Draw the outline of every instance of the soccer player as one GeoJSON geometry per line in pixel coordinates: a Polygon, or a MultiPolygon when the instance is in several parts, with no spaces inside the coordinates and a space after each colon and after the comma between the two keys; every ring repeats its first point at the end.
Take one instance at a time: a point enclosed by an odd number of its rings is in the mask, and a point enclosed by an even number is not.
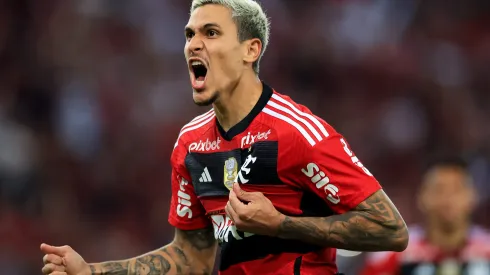
{"type": "Polygon", "coordinates": [[[403,251],[408,243],[408,233],[404,221],[373,175],[360,162],[344,138],[328,124],[310,112],[307,108],[276,92],[258,78],[260,60],[269,42],[269,22],[259,4],[251,0],[193,0],[190,17],[185,30],[185,55],[189,70],[194,102],[201,106],[213,106],[211,110],[197,117],[181,129],[171,157],[172,169],[172,197],[168,221],[175,227],[175,238],[169,245],[135,258],[125,260],[88,264],[69,246],[55,247],[43,244],[40,249],[45,252],[43,274],[61,274],[78,275],[103,274],[210,274],[213,268],[218,242],[221,248],[220,275],[293,274],[335,274],[337,270],[335,262],[336,248],[363,251],[403,251]]]}
{"type": "Polygon", "coordinates": [[[393,275],[411,275],[464,274],[471,275],[490,274],[490,232],[471,224],[471,216],[477,200],[474,187],[465,162],[459,158],[449,157],[434,161],[428,168],[425,174],[419,196],[419,205],[426,219],[425,227],[410,227],[410,242],[407,249],[403,253],[385,252],[373,253],[367,256],[367,262],[361,274],[366,275],[376,275],[380,274],[393,275]]]}

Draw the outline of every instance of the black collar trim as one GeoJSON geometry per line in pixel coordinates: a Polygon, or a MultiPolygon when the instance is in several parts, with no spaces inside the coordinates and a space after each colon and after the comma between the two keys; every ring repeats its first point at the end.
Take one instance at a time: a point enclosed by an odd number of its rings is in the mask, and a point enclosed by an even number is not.
{"type": "Polygon", "coordinates": [[[266,84],[262,81],[263,89],[261,96],[258,101],[249,114],[243,119],[238,123],[232,127],[226,132],[221,126],[216,117],[216,123],[218,130],[221,135],[225,140],[230,141],[236,136],[245,131],[253,121],[260,113],[267,104],[269,100],[273,94],[273,90],[266,84]]]}

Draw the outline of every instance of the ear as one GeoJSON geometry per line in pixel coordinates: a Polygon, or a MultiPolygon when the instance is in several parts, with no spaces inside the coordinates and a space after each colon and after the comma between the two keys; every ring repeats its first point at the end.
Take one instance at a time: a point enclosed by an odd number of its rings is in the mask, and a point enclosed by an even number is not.
{"type": "Polygon", "coordinates": [[[248,63],[253,63],[259,59],[262,49],[262,44],[260,40],[256,38],[254,38],[246,41],[245,40],[244,47],[245,45],[244,52],[244,58],[243,60],[248,63]]]}

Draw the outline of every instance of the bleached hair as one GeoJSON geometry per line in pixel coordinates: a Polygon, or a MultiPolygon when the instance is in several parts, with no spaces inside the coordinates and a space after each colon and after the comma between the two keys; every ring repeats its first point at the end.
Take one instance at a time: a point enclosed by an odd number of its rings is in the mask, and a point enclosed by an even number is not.
{"type": "Polygon", "coordinates": [[[191,13],[198,8],[208,4],[215,4],[224,6],[230,9],[232,14],[232,17],[237,27],[238,33],[238,38],[240,42],[250,39],[256,38],[260,40],[262,44],[262,49],[258,59],[253,63],[252,67],[255,73],[259,74],[259,64],[269,42],[270,28],[270,22],[259,3],[254,0],[193,0],[190,11],[191,13]]]}

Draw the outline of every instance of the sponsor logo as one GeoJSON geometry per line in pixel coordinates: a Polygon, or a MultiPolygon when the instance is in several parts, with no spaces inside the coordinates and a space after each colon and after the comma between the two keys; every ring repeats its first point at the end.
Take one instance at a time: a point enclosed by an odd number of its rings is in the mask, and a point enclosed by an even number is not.
{"type": "Polygon", "coordinates": [[[317,189],[323,189],[327,196],[326,195],[327,200],[334,204],[339,204],[340,200],[339,196],[337,195],[339,191],[338,187],[330,183],[329,177],[322,171],[320,169],[318,165],[314,163],[309,163],[306,168],[301,170],[308,178],[310,178],[311,182],[315,184],[317,189]]]}
{"type": "Polygon", "coordinates": [[[179,190],[177,194],[178,198],[177,212],[178,216],[183,217],[187,216],[190,220],[192,217],[192,210],[190,209],[191,205],[191,199],[190,195],[186,193],[185,186],[188,185],[188,181],[183,178],[182,178],[180,182],[180,186],[179,190]]]}
{"type": "Polygon", "coordinates": [[[253,157],[252,155],[248,155],[248,156],[241,168],[238,174],[239,182],[243,184],[244,184],[250,181],[244,177],[244,173],[246,177],[248,175],[250,174],[251,168],[247,167],[251,164],[255,163],[257,159],[257,157],[253,157]]]}
{"type": "Polygon", "coordinates": [[[211,141],[208,139],[205,141],[200,140],[199,142],[195,142],[190,144],[189,147],[189,152],[194,151],[198,152],[202,152],[218,150],[220,149],[220,146],[221,140],[218,136],[217,140],[213,141],[211,141]]]}
{"type": "Polygon", "coordinates": [[[233,156],[225,161],[224,168],[224,185],[230,190],[231,190],[234,182],[235,182],[237,175],[238,169],[238,165],[237,161],[233,156]]]}
{"type": "Polygon", "coordinates": [[[262,140],[266,140],[268,139],[270,134],[271,134],[271,130],[270,129],[266,132],[256,132],[258,133],[254,135],[249,132],[248,133],[248,134],[241,139],[241,148],[243,148],[248,145],[250,145],[258,141],[262,140]]]}
{"type": "Polygon", "coordinates": [[[344,139],[343,138],[339,140],[341,142],[345,152],[346,152],[349,157],[351,157],[351,161],[356,165],[362,169],[367,175],[372,176],[373,176],[371,172],[365,167],[364,166],[354,154],[349,148],[349,147],[344,139]]]}
{"type": "Polygon", "coordinates": [[[237,240],[241,240],[244,238],[254,235],[253,233],[243,232],[239,232],[233,222],[228,216],[222,215],[212,215],[211,217],[213,225],[215,239],[221,242],[230,242],[230,236],[237,240]]]}
{"type": "Polygon", "coordinates": [[[212,180],[211,176],[207,167],[205,167],[203,173],[202,172],[200,179],[199,177],[199,182],[212,182],[212,180]]]}

